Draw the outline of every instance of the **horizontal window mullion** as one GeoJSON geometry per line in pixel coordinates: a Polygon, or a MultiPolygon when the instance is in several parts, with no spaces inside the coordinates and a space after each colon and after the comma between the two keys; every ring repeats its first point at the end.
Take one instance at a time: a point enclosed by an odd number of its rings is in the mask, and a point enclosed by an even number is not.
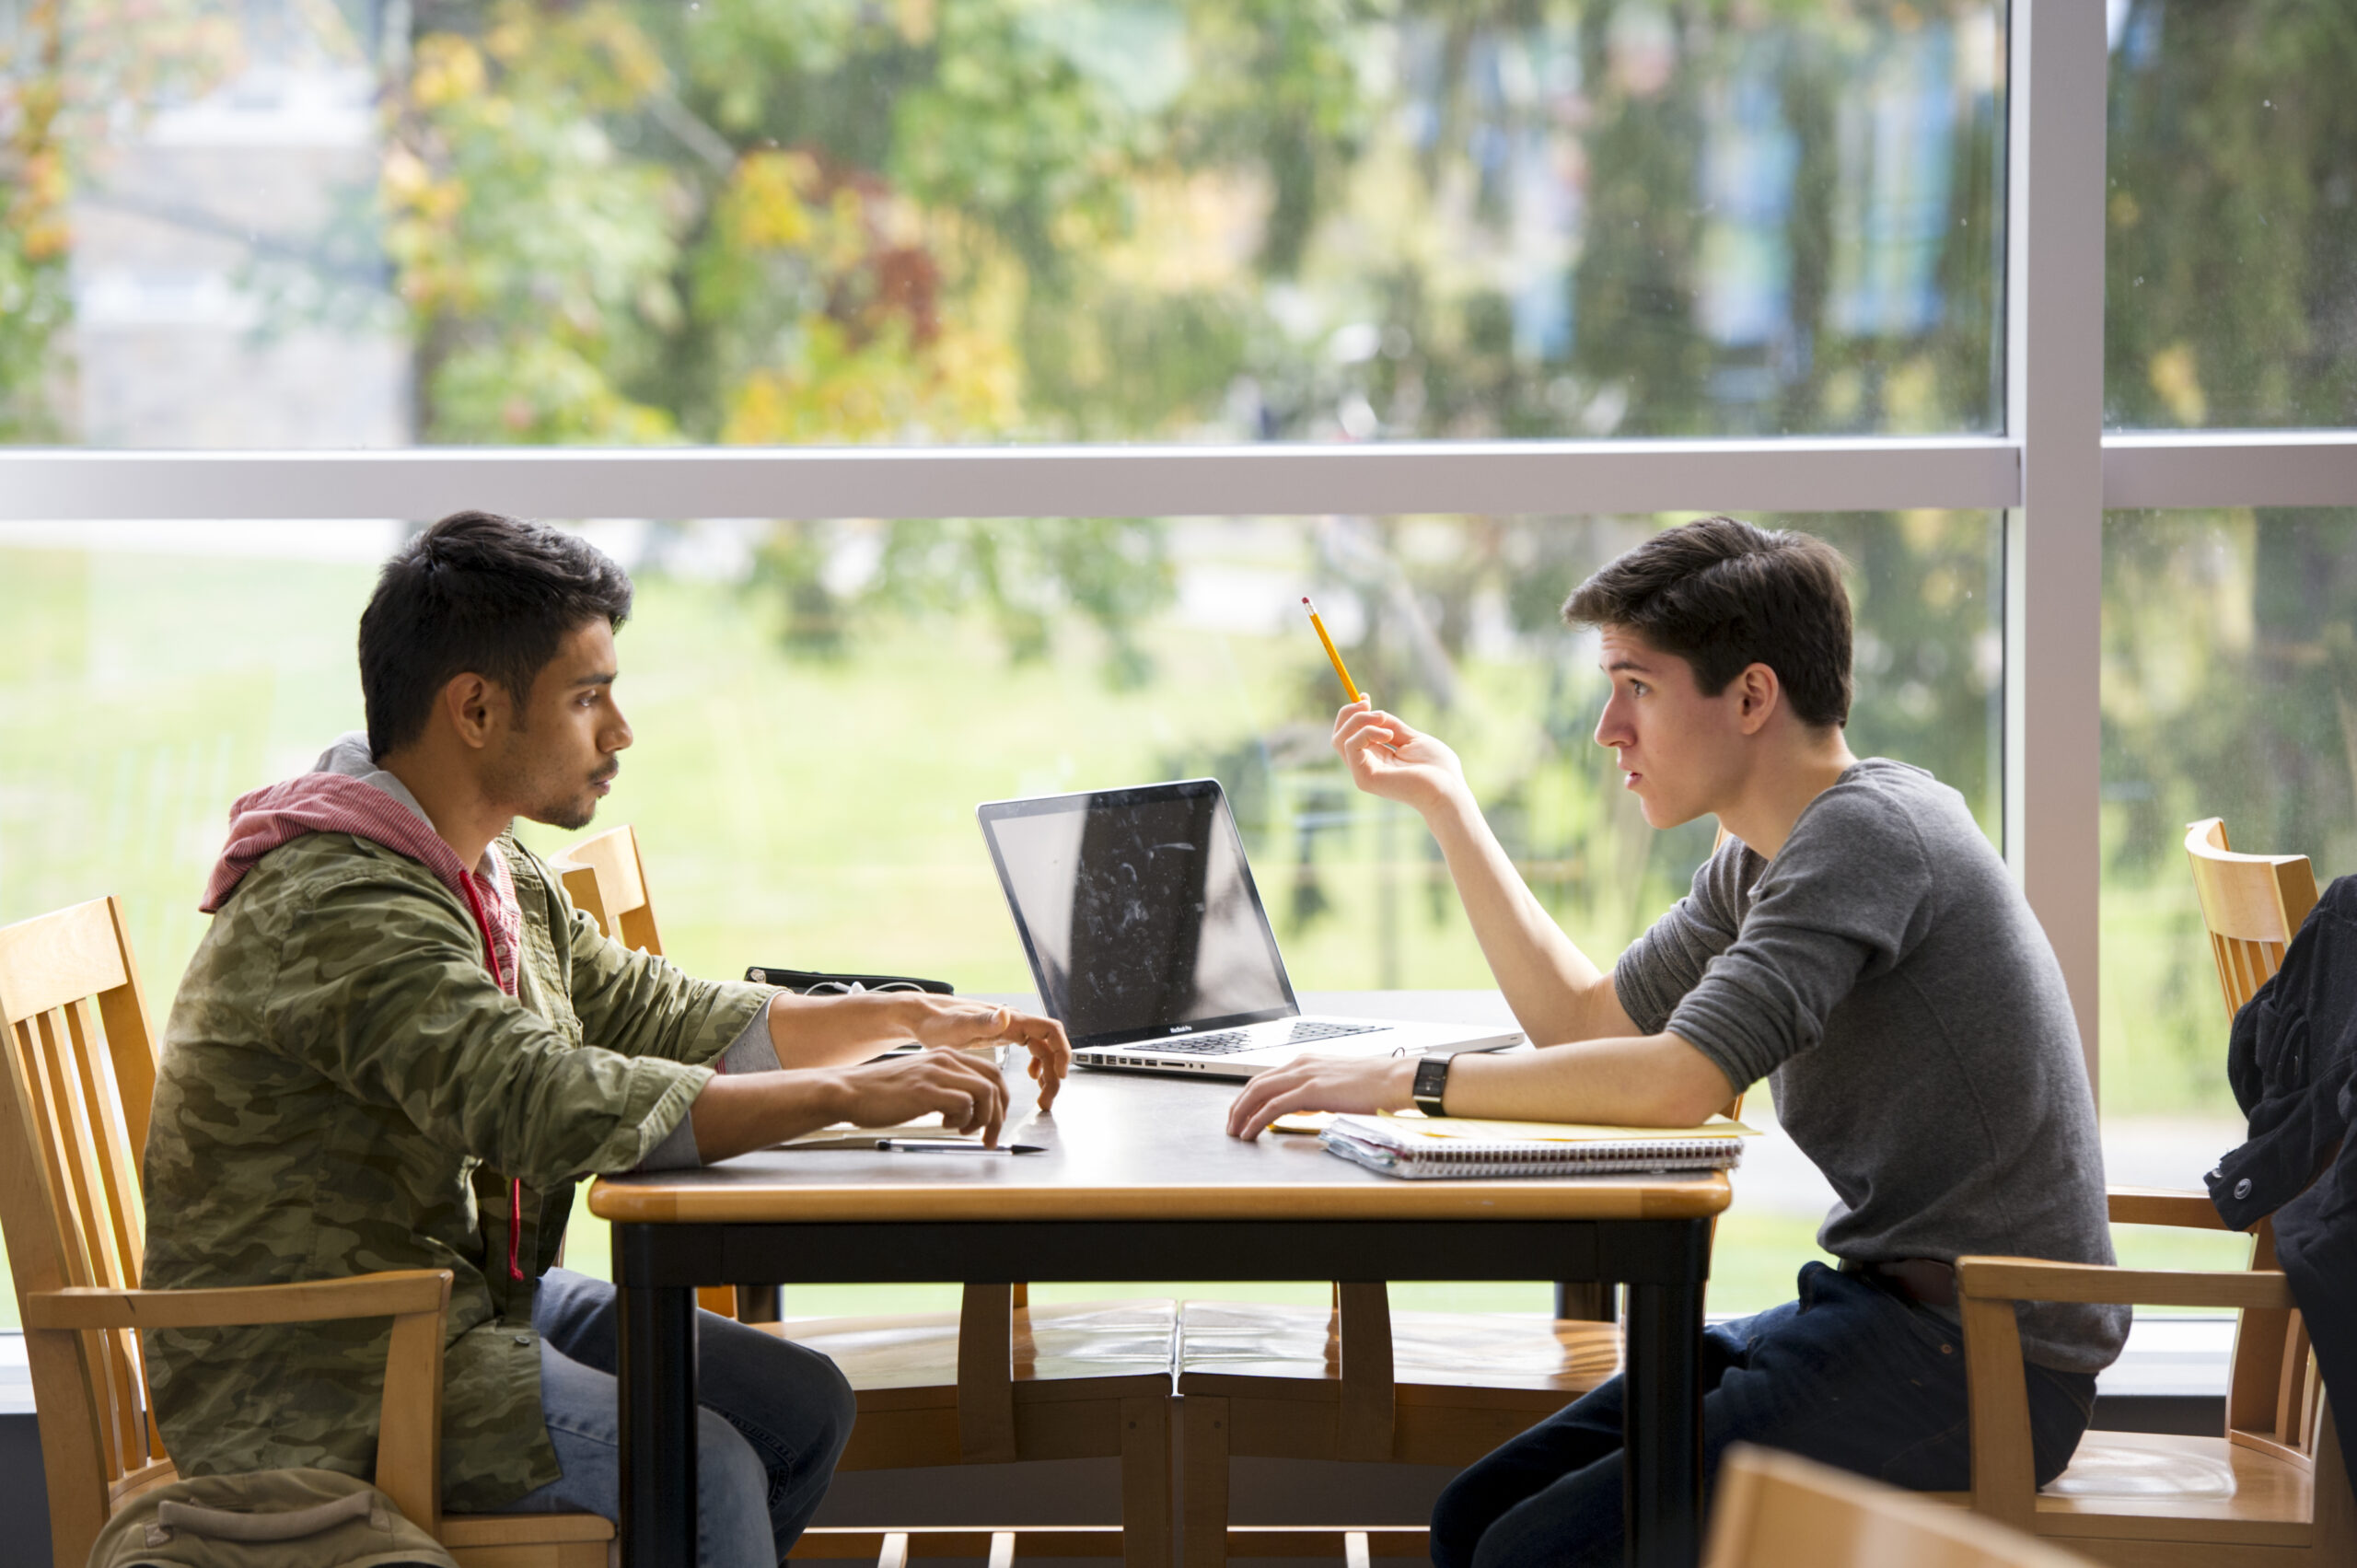
{"type": "Polygon", "coordinates": [[[314,453],[0,451],[0,519],[428,517],[470,505],[542,517],[759,517],[1308,515],[1341,513],[1596,514],[1691,510],[1783,512],[2006,507],[2019,501],[2018,447],[1999,438],[1794,439],[1771,441],[1444,443],[1390,446],[1326,446],[853,448],[454,448],[314,453]]]}
{"type": "Polygon", "coordinates": [[[2104,440],[2104,504],[2113,509],[2357,505],[2357,430],[2313,431],[2157,432],[2107,436],[2104,440]]]}

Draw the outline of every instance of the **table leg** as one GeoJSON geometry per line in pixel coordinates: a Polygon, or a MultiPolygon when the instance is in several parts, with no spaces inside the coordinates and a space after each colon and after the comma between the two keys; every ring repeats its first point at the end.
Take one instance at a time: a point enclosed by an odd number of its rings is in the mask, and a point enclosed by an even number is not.
{"type": "Polygon", "coordinates": [[[1700,1555],[1701,1506],[1701,1344],[1703,1323],[1703,1287],[1697,1283],[1628,1285],[1625,1308],[1624,1499],[1627,1562],[1631,1568],[1693,1568],[1700,1555]]]}
{"type": "Polygon", "coordinates": [[[694,1568],[697,1553],[697,1349],[693,1290],[682,1287],[625,1286],[619,1289],[620,1545],[623,1568],[694,1568]]]}

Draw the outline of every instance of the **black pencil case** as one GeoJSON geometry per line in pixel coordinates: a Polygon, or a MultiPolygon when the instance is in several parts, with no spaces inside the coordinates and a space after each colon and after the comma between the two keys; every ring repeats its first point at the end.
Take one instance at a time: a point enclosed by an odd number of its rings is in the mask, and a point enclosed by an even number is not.
{"type": "Polygon", "coordinates": [[[935,994],[954,994],[954,986],[943,981],[901,975],[812,971],[773,967],[749,966],[744,979],[751,982],[775,986],[805,993],[823,985],[847,991],[853,986],[871,992],[888,989],[906,990],[912,989],[935,994]]]}

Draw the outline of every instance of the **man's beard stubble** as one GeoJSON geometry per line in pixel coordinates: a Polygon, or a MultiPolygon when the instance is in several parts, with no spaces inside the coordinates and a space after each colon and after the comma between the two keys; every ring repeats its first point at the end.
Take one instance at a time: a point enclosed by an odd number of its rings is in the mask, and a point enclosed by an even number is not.
{"type": "Polygon", "coordinates": [[[586,827],[593,820],[598,803],[596,796],[586,792],[579,796],[536,809],[527,810],[522,814],[536,821],[569,831],[586,827]]]}
{"type": "Polygon", "coordinates": [[[619,762],[610,762],[586,784],[566,786],[530,779],[524,769],[511,763],[494,780],[499,795],[507,799],[518,799],[530,803],[518,807],[516,814],[536,822],[572,832],[588,825],[594,818],[599,799],[588,784],[608,782],[619,774],[619,762]]]}

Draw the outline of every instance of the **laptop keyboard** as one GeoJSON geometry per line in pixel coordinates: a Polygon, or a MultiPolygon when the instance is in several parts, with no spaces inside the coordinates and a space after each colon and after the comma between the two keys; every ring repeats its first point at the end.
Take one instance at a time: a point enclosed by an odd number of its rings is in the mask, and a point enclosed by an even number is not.
{"type": "Polygon", "coordinates": [[[1274,1039],[1237,1029],[1139,1043],[1125,1049],[1199,1055],[1222,1055],[1248,1050],[1294,1045],[1376,1031],[1385,1025],[1348,1025],[1312,1021],[1297,1021],[1285,1038],[1274,1039]]]}

